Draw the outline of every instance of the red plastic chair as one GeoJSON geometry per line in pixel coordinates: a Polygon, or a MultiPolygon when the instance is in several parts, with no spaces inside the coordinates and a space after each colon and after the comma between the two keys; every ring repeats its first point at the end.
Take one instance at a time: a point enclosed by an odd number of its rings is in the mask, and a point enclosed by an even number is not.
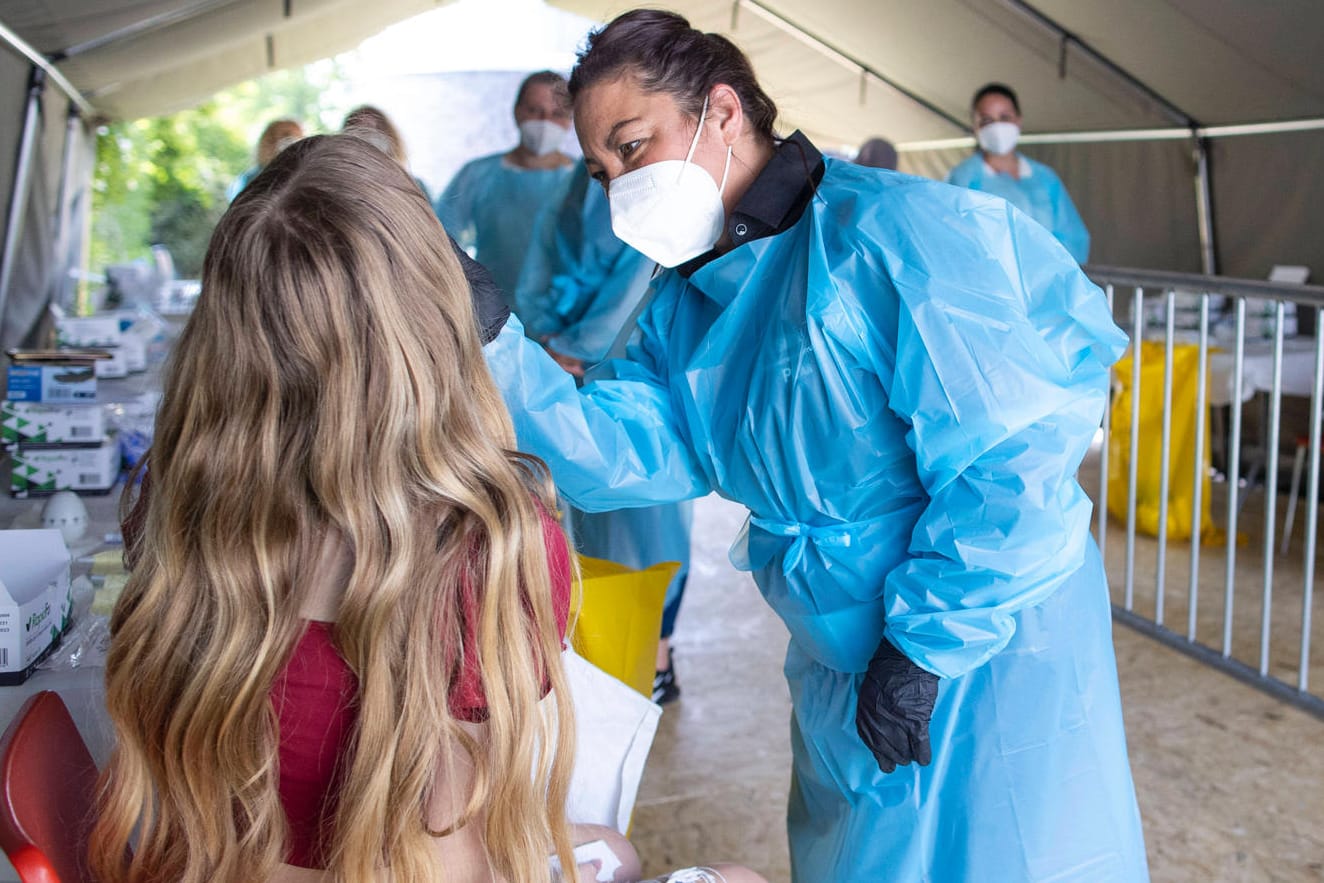
{"type": "Polygon", "coordinates": [[[0,739],[0,844],[24,883],[94,883],[87,866],[88,836],[92,828],[98,770],[63,701],[56,692],[44,691],[30,697],[0,739]]]}

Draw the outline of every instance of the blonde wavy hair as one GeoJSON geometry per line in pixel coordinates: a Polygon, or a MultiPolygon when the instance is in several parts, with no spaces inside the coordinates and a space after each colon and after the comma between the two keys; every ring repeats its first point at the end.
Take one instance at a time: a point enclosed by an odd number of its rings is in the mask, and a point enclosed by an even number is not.
{"type": "Polygon", "coordinates": [[[358,680],[357,720],[328,845],[327,873],[342,881],[444,879],[432,839],[479,824],[488,859],[499,880],[547,882],[550,849],[572,868],[565,808],[573,737],[540,510],[553,500],[542,465],[516,452],[510,420],[485,365],[465,277],[425,198],[398,164],[359,138],[315,136],[284,150],[232,205],[213,235],[205,262],[202,294],[167,371],[149,469],[151,485],[141,537],[127,552],[135,568],[112,617],[105,689],[118,744],[104,773],[90,858],[100,881],[247,881],[268,879],[286,855],[286,825],[277,791],[278,726],[270,693],[306,625],[299,612],[308,587],[300,577],[320,539],[333,532],[352,550],[353,563],[334,632],[338,649],[358,680]],[[463,667],[465,631],[473,633],[489,718],[477,738],[452,716],[447,699],[463,667]],[[442,832],[428,829],[428,806],[456,762],[472,769],[472,788],[442,832]],[[465,581],[478,597],[476,624],[466,623],[465,581]]]}

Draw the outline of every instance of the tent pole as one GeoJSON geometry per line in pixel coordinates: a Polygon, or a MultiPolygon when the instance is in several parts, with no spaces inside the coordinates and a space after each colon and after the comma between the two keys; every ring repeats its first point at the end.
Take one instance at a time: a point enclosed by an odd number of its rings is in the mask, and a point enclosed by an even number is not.
{"type": "MultiPolygon", "coordinates": [[[[1192,129],[1182,127],[1106,130],[1074,132],[1038,133],[1023,133],[1018,144],[1032,144],[1119,143],[1141,141],[1174,141],[1191,139],[1192,129]]],[[[1208,126],[1194,130],[1195,137],[1207,140],[1254,135],[1271,135],[1324,130],[1324,118],[1307,118],[1260,123],[1208,126]]],[[[923,140],[896,144],[899,152],[946,149],[967,149],[974,145],[974,139],[968,136],[952,138],[923,140]]]]}
{"type": "Polygon", "coordinates": [[[83,95],[71,84],[48,58],[27,43],[11,30],[0,23],[0,45],[6,45],[27,59],[36,67],[42,69],[59,88],[91,119],[95,115],[95,110],[83,95]]]}
{"type": "Polygon", "coordinates": [[[1209,153],[1210,139],[1197,135],[1194,140],[1194,154],[1196,166],[1195,184],[1196,192],[1198,229],[1201,252],[1202,274],[1207,275],[1217,275],[1216,232],[1212,201],[1211,173],[1209,153]]]}
{"type": "Polygon", "coordinates": [[[26,110],[15,169],[2,256],[0,260],[0,325],[2,325],[22,228],[23,215],[26,206],[33,151],[37,134],[40,110],[40,99],[44,89],[46,74],[42,68],[34,66],[30,73],[26,110]]]}
{"type": "MultiPolygon", "coordinates": [[[[196,0],[190,3],[177,4],[178,8],[169,9],[90,40],[50,53],[51,60],[57,63],[96,50],[137,38],[154,31],[171,26],[227,5],[230,0],[196,0]]],[[[289,5],[287,1],[285,17],[289,18],[289,5]]]]}
{"type": "Polygon", "coordinates": [[[76,259],[70,251],[74,239],[72,228],[74,221],[71,200],[80,129],[82,122],[77,106],[71,103],[67,114],[64,151],[59,188],[58,207],[58,225],[56,229],[56,258],[59,263],[59,275],[55,287],[54,300],[61,306],[67,306],[71,279],[70,272],[76,259]]]}

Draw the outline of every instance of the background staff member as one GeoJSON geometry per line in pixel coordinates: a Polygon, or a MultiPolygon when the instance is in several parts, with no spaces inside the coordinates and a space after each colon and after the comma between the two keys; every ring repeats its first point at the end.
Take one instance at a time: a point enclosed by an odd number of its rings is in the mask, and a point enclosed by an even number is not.
{"type": "Polygon", "coordinates": [[[509,151],[476,159],[462,167],[435,202],[435,212],[448,232],[466,249],[472,249],[474,258],[490,271],[497,285],[509,298],[513,297],[532,234],[532,222],[570,173],[573,161],[559,149],[570,127],[570,111],[566,96],[564,77],[550,70],[528,75],[518,90],[513,112],[519,131],[519,143],[509,151]]]}
{"type": "Polygon", "coordinates": [[[1030,159],[1015,151],[1020,135],[1021,115],[1018,100],[1012,89],[999,83],[991,83],[979,89],[972,101],[972,114],[978,145],[977,152],[952,169],[948,176],[948,183],[1000,196],[1028,214],[1051,232],[1081,265],[1086,264],[1089,255],[1090,236],[1075,206],[1060,179],[1049,166],[1030,159]]]}

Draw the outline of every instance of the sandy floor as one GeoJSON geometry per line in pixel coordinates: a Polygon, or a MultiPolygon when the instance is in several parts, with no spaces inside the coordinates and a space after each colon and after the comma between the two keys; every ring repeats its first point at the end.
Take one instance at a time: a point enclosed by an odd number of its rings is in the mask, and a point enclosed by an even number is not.
{"type": "MultiPolygon", "coordinates": [[[[1118,627],[1115,636],[1131,753],[1153,878],[1162,881],[1324,881],[1324,723],[1129,629],[1118,627]]],[[[634,837],[650,873],[697,861],[737,860],[761,870],[773,882],[789,880],[783,812],[789,778],[788,693],[780,671],[787,634],[746,575],[735,572],[726,562],[726,549],[744,518],[740,508],[711,497],[697,507],[693,574],[676,637],[677,667],[684,694],[663,716],[635,816],[634,837]]],[[[1258,658],[1261,560],[1254,551],[1257,541],[1251,537],[1239,552],[1235,648],[1258,658]]],[[[1294,679],[1301,593],[1290,594],[1291,564],[1282,565],[1274,608],[1284,616],[1272,643],[1275,670],[1294,679]]],[[[1200,614],[1200,635],[1221,640],[1224,549],[1206,549],[1210,564],[1203,565],[1200,614]]],[[[1167,556],[1169,621],[1185,629],[1189,545],[1172,543],[1167,556]]],[[[1157,544],[1137,542],[1135,596],[1137,608],[1152,614],[1157,544]]],[[[1121,532],[1111,530],[1106,557],[1117,584],[1125,551],[1121,532]]],[[[1248,502],[1242,523],[1262,519],[1263,503],[1248,502]]]]}

